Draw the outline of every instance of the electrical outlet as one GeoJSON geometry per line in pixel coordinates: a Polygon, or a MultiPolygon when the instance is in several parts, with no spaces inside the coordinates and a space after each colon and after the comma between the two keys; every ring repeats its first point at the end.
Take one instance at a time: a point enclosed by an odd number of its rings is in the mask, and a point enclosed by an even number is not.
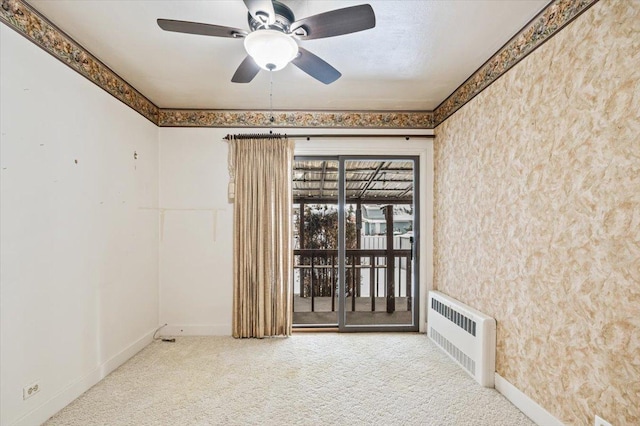
{"type": "Polygon", "coordinates": [[[29,398],[40,391],[40,386],[38,382],[35,382],[29,385],[28,385],[23,388],[23,400],[25,400],[29,398]]]}
{"type": "Polygon", "coordinates": [[[612,424],[606,421],[600,417],[596,415],[595,418],[595,426],[612,426],[612,424]]]}

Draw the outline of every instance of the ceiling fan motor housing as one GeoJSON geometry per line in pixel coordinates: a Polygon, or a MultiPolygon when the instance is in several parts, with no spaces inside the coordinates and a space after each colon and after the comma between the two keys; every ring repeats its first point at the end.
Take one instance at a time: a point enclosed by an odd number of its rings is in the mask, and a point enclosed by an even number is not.
{"type": "Polygon", "coordinates": [[[248,12],[248,22],[252,32],[261,29],[267,29],[278,30],[285,33],[289,33],[290,27],[293,22],[295,22],[295,16],[289,7],[275,0],[272,2],[275,13],[275,24],[269,25],[255,18],[248,12]]]}

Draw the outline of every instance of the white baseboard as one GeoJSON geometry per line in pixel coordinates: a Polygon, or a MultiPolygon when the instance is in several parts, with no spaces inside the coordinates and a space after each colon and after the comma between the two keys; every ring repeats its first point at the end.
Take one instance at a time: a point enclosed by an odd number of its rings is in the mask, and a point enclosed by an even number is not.
{"type": "Polygon", "coordinates": [[[199,325],[171,325],[171,324],[162,328],[158,334],[161,336],[231,336],[231,324],[221,324],[199,325]]]}
{"type": "Polygon", "coordinates": [[[505,379],[497,373],[495,375],[495,389],[503,395],[521,411],[538,425],[543,426],[564,426],[563,423],[505,379]]]}
{"type": "Polygon", "coordinates": [[[12,426],[30,426],[42,424],[52,416],[77,398],[149,344],[152,340],[155,329],[146,333],[136,341],[89,373],[81,377],[62,389],[55,395],[45,402],[16,421],[12,426]]]}

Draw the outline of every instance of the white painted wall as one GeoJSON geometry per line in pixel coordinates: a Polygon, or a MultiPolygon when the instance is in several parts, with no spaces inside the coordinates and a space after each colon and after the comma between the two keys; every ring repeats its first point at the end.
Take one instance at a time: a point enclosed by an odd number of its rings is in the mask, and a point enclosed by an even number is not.
{"type": "Polygon", "coordinates": [[[160,198],[161,216],[160,261],[160,323],[169,325],[161,331],[165,335],[231,335],[232,288],[232,255],[233,205],[228,203],[227,194],[228,173],[227,162],[227,143],[221,139],[227,133],[222,129],[203,129],[161,128],[159,137],[160,145],[160,198]]]}
{"type": "MultiPolygon", "coordinates": [[[[233,204],[228,203],[227,192],[228,177],[227,158],[227,144],[222,138],[229,133],[246,133],[247,129],[204,129],[160,128],[160,207],[165,210],[160,245],[160,323],[169,325],[161,331],[165,335],[229,335],[231,331],[232,289],[232,254],[233,204]],[[213,210],[217,211],[217,221],[213,221],[213,210]]],[[[421,179],[421,253],[420,272],[421,314],[420,327],[424,328],[424,307],[426,291],[432,288],[432,231],[433,227],[432,188],[433,177],[432,140],[422,139],[405,140],[397,138],[364,140],[355,138],[333,139],[312,138],[312,141],[300,140],[296,142],[296,155],[346,155],[351,154],[420,155],[421,179]]],[[[331,133],[325,129],[279,129],[280,133],[331,133]]],[[[381,131],[337,130],[341,134],[381,133],[381,131]]],[[[267,131],[263,129],[252,129],[251,133],[267,131]]],[[[391,135],[406,132],[386,131],[391,135]]],[[[412,131],[411,133],[428,133],[425,131],[412,131]]]]}
{"type": "Polygon", "coordinates": [[[0,169],[1,240],[0,253],[0,301],[1,425],[38,424],[67,404],[148,343],[158,323],[158,211],[140,208],[158,206],[158,129],[150,122],[4,25],[0,25],[1,120],[0,169]],[[35,381],[39,383],[41,391],[26,401],[22,400],[22,388],[35,381]]]}

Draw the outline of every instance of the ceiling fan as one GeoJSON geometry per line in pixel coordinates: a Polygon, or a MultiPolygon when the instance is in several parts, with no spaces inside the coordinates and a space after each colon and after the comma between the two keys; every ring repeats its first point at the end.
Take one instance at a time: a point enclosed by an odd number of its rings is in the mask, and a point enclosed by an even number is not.
{"type": "Polygon", "coordinates": [[[375,27],[375,15],[371,6],[367,4],[338,9],[297,20],[289,7],[276,0],[244,0],[248,13],[248,22],[250,31],[218,25],[176,20],[158,19],[157,23],[163,30],[175,32],[209,36],[233,38],[242,38],[248,54],[237,69],[231,81],[237,83],[249,83],[261,69],[276,71],[282,69],[290,62],[314,78],[328,85],[340,77],[341,73],[322,59],[298,45],[297,40],[307,40],[331,37],[362,31],[375,27]]]}

